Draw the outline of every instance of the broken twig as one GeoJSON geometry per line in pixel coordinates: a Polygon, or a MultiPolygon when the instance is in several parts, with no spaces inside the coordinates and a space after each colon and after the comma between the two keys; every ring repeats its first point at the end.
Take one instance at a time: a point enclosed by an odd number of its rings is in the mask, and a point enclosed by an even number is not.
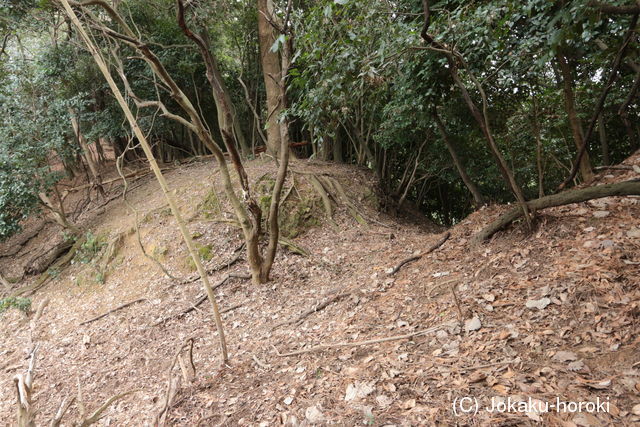
{"type": "Polygon", "coordinates": [[[444,328],[454,326],[454,323],[446,323],[412,333],[362,341],[348,342],[344,342],[329,344],[322,344],[312,347],[287,353],[280,353],[274,345],[273,347],[278,357],[288,357],[313,352],[338,348],[360,346],[399,340],[411,338],[424,335],[435,332],[444,328]]]}
{"type": "Polygon", "coordinates": [[[439,240],[425,251],[417,255],[412,256],[403,260],[387,274],[390,276],[395,274],[406,264],[415,261],[432,252],[436,250],[446,242],[450,236],[450,232],[446,232],[440,240],[439,240]]]}
{"type": "Polygon", "coordinates": [[[273,329],[286,325],[292,324],[296,324],[300,322],[307,317],[312,314],[320,311],[325,308],[329,305],[333,303],[350,295],[352,293],[346,292],[338,293],[328,298],[324,301],[316,305],[304,312],[296,318],[290,320],[284,321],[274,326],[273,329]]]}
{"type": "Polygon", "coordinates": [[[132,305],[146,300],[145,298],[142,298],[126,303],[106,312],[106,313],[103,314],[95,317],[91,319],[84,321],[79,324],[79,326],[94,322],[115,312],[130,306],[132,305]]]}

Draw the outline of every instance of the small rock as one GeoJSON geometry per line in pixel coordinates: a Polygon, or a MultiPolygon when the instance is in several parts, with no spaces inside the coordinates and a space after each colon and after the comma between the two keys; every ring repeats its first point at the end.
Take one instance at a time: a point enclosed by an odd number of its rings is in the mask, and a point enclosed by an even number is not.
{"type": "Polygon", "coordinates": [[[569,370],[574,371],[580,371],[584,369],[586,367],[585,366],[582,360],[579,360],[569,363],[568,368],[569,370]]]}
{"type": "Polygon", "coordinates": [[[548,306],[551,302],[550,298],[545,297],[538,300],[528,300],[526,303],[526,307],[530,309],[532,309],[536,308],[540,310],[542,310],[548,306]]]}
{"type": "Polygon", "coordinates": [[[403,401],[402,407],[405,409],[411,409],[415,407],[416,405],[416,399],[410,399],[404,402],[403,401]]]}
{"type": "Polygon", "coordinates": [[[577,356],[574,352],[566,351],[558,351],[552,358],[552,359],[560,362],[564,362],[573,361],[577,360],[577,356]]]}
{"type": "Polygon", "coordinates": [[[294,398],[291,396],[289,396],[284,399],[284,403],[287,405],[289,405],[293,402],[294,398]]]}
{"type": "Polygon", "coordinates": [[[635,415],[640,416],[640,404],[637,404],[633,406],[631,412],[635,415]]]}
{"type": "Polygon", "coordinates": [[[640,229],[636,228],[632,228],[626,232],[626,235],[630,238],[640,238],[640,229]]]}
{"type": "Polygon", "coordinates": [[[465,331],[468,332],[479,330],[482,326],[480,319],[476,316],[467,320],[465,323],[465,331]]]}
{"type": "Polygon", "coordinates": [[[495,296],[492,294],[484,294],[483,297],[486,301],[490,302],[494,302],[495,300],[495,296]]]}
{"type": "Polygon", "coordinates": [[[611,240],[608,239],[601,241],[599,246],[603,249],[610,248],[614,246],[614,242],[611,240]]]}
{"type": "Polygon", "coordinates": [[[315,424],[322,423],[324,420],[324,416],[323,414],[318,407],[314,406],[313,406],[306,408],[305,415],[306,418],[310,423],[315,424]]]}
{"type": "Polygon", "coordinates": [[[595,211],[593,214],[594,217],[597,218],[603,218],[609,216],[610,212],[608,211],[603,210],[601,211],[595,211]]]}
{"type": "Polygon", "coordinates": [[[384,408],[385,408],[391,405],[392,401],[392,399],[386,395],[378,395],[375,400],[379,407],[384,408]]]}
{"type": "Polygon", "coordinates": [[[432,277],[436,277],[434,278],[440,277],[447,276],[451,273],[447,271],[444,272],[437,272],[432,275],[432,277]]]}
{"type": "Polygon", "coordinates": [[[344,399],[346,401],[350,401],[365,397],[374,391],[375,387],[374,387],[373,383],[356,382],[355,384],[349,384],[347,387],[344,399]]]}
{"type": "Polygon", "coordinates": [[[448,339],[448,334],[447,332],[443,330],[439,330],[436,334],[436,337],[438,341],[444,341],[448,339]]]}

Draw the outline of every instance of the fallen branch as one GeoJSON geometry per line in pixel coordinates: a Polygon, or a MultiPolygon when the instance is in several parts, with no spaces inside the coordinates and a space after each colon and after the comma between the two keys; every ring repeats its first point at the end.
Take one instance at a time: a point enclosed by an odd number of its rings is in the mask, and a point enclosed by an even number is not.
{"type": "MultiPolygon", "coordinates": [[[[238,261],[241,257],[242,253],[238,249],[233,257],[227,261],[219,264],[213,267],[206,270],[207,274],[211,274],[221,270],[225,268],[229,268],[238,261]]],[[[200,276],[196,274],[196,275],[189,278],[179,283],[184,284],[192,283],[200,279],[200,276]]]]}
{"type": "Polygon", "coordinates": [[[26,373],[16,375],[13,380],[16,388],[18,409],[17,422],[17,426],[35,426],[34,418],[35,414],[32,408],[32,400],[33,382],[36,358],[39,345],[37,343],[31,354],[29,365],[26,373]]]}
{"type": "Polygon", "coordinates": [[[252,358],[257,365],[261,368],[265,370],[269,370],[271,367],[271,366],[261,361],[254,355],[252,355],[252,358]]]}
{"type": "Polygon", "coordinates": [[[318,312],[325,308],[331,304],[350,295],[349,291],[344,293],[338,293],[326,299],[321,303],[316,305],[304,312],[296,318],[290,320],[284,321],[274,326],[273,329],[274,330],[282,326],[292,324],[297,324],[310,315],[318,312]]]}
{"type": "MultiPolygon", "coordinates": [[[[161,320],[155,323],[153,326],[157,326],[166,322],[174,318],[179,318],[184,316],[197,308],[201,304],[208,299],[208,295],[203,295],[192,305],[181,312],[177,314],[168,316],[161,320]]],[[[218,282],[211,287],[212,291],[222,286],[231,278],[251,279],[251,275],[247,273],[230,273],[225,276],[218,282]]]]}
{"type": "Polygon", "coordinates": [[[236,304],[236,305],[229,307],[220,311],[220,314],[222,314],[230,312],[234,310],[243,306],[243,304],[236,304]]]}
{"type": "Polygon", "coordinates": [[[69,400],[66,396],[62,401],[55,415],[50,424],[50,427],[57,427],[61,424],[62,419],[70,406],[75,400],[75,396],[70,399],[69,400]]]}
{"type": "Polygon", "coordinates": [[[301,246],[297,245],[291,240],[284,237],[280,236],[278,242],[281,246],[285,248],[290,252],[294,254],[297,254],[304,257],[309,257],[309,252],[301,246]]]}
{"type": "Polygon", "coordinates": [[[412,256],[403,260],[395,267],[389,271],[388,275],[391,276],[395,274],[406,264],[417,260],[430,253],[434,251],[444,244],[448,240],[450,236],[450,232],[445,232],[441,239],[431,246],[425,251],[417,255],[412,256]]]}
{"type": "Polygon", "coordinates": [[[132,390],[118,394],[114,395],[108,399],[89,417],[83,420],[79,427],[87,427],[97,422],[101,418],[103,413],[110,405],[116,401],[121,399],[126,396],[141,390],[132,390]]]}
{"type": "Polygon", "coordinates": [[[606,165],[604,166],[598,166],[594,167],[594,170],[598,171],[605,170],[635,170],[633,166],[625,165],[606,165]]]}
{"type": "Polygon", "coordinates": [[[82,322],[78,325],[80,326],[88,324],[103,318],[115,312],[130,306],[139,302],[146,301],[146,299],[145,298],[141,298],[136,300],[128,302],[108,311],[105,313],[88,320],[82,322]]]}
{"type": "Polygon", "coordinates": [[[308,353],[325,350],[339,348],[361,346],[374,344],[411,338],[424,335],[435,332],[447,327],[451,327],[455,325],[454,323],[446,323],[412,333],[401,335],[391,336],[382,338],[363,341],[348,342],[344,342],[329,344],[323,344],[305,349],[300,350],[287,353],[280,353],[275,346],[273,346],[277,356],[282,357],[288,357],[308,353]]]}
{"type": "MultiPolygon", "coordinates": [[[[544,197],[527,202],[530,209],[537,210],[558,206],[588,201],[589,200],[614,196],[619,196],[640,195],[640,179],[636,179],[619,183],[594,186],[576,190],[568,191],[544,197]]],[[[521,208],[515,208],[502,215],[477,234],[473,239],[473,243],[480,243],[488,239],[494,234],[508,225],[515,220],[522,216],[521,208]]]]}
{"type": "MultiPolygon", "coordinates": [[[[166,416],[171,406],[172,401],[178,391],[180,376],[174,381],[172,377],[172,372],[181,354],[186,348],[191,348],[190,352],[192,356],[192,350],[195,338],[191,337],[184,341],[177,350],[170,366],[167,372],[168,374],[167,388],[166,389],[164,403],[162,408],[156,417],[156,425],[164,425],[166,420],[166,416]]],[[[191,365],[194,371],[195,376],[195,366],[191,357],[191,365]]]]}

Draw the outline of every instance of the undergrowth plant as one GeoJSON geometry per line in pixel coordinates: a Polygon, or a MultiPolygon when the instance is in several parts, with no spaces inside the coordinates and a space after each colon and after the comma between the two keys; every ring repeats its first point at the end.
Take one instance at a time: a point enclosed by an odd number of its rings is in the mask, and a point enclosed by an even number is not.
{"type": "Polygon", "coordinates": [[[32,302],[30,298],[16,297],[8,297],[0,300],[0,314],[7,310],[11,308],[15,308],[27,314],[30,310],[32,302]]]}

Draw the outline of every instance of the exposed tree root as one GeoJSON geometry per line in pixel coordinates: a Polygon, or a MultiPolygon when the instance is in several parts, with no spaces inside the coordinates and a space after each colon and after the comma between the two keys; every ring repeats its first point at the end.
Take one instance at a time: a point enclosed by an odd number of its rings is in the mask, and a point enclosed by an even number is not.
{"type": "Polygon", "coordinates": [[[412,333],[401,335],[392,336],[369,340],[349,342],[343,342],[328,344],[323,344],[308,348],[287,353],[280,353],[274,345],[273,347],[278,357],[288,357],[308,353],[339,348],[351,347],[368,345],[411,338],[424,335],[438,331],[445,328],[454,326],[456,323],[446,323],[412,333]]]}
{"type": "Polygon", "coordinates": [[[308,180],[320,196],[324,207],[325,212],[330,220],[333,215],[333,207],[328,193],[318,178],[314,175],[306,175],[308,180]]]}
{"type": "Polygon", "coordinates": [[[388,275],[393,275],[397,273],[402,267],[408,263],[415,261],[432,252],[437,249],[441,246],[447,241],[450,236],[450,232],[445,232],[443,236],[436,243],[431,246],[425,251],[417,255],[412,256],[403,260],[397,265],[389,271],[388,275]]]}
{"type": "Polygon", "coordinates": [[[0,274],[0,285],[1,285],[5,288],[5,292],[6,291],[10,290],[11,286],[11,284],[3,277],[1,273],[0,274]]]}
{"type": "Polygon", "coordinates": [[[13,243],[9,246],[9,249],[1,253],[0,254],[0,258],[12,256],[18,253],[33,237],[37,236],[47,222],[43,221],[38,226],[31,230],[26,233],[21,234],[17,239],[17,241],[13,243]]]}
{"type": "MultiPolygon", "coordinates": [[[[97,422],[101,418],[103,413],[115,402],[131,394],[136,392],[140,390],[131,390],[126,392],[125,392],[114,395],[109,398],[98,408],[88,417],[85,417],[83,412],[80,417],[84,420],[78,425],[81,427],[87,427],[97,422]]],[[[79,391],[78,396],[78,402],[81,402],[81,396],[82,396],[79,386],[78,388],[79,391]]],[[[85,406],[81,405],[82,409],[85,406]]]]}
{"type": "Polygon", "coordinates": [[[295,244],[294,242],[289,239],[285,238],[281,236],[279,239],[278,243],[282,246],[284,247],[292,253],[300,255],[304,257],[308,257],[309,256],[309,252],[305,249],[300,246],[295,244]]]}
{"type": "Polygon", "coordinates": [[[342,293],[337,293],[318,304],[307,310],[297,317],[288,321],[284,321],[274,326],[272,329],[276,329],[281,326],[299,323],[311,314],[316,313],[322,310],[331,304],[340,300],[350,295],[350,292],[344,292],[342,293]]]}
{"type": "MultiPolygon", "coordinates": [[[[235,264],[241,258],[242,254],[241,250],[244,248],[244,243],[237,247],[234,251],[235,255],[234,255],[227,261],[219,264],[215,266],[211,267],[206,270],[207,274],[212,274],[223,269],[228,268],[235,264]]],[[[173,284],[170,286],[192,283],[200,279],[200,276],[197,274],[182,281],[173,284]]]]}
{"type": "Polygon", "coordinates": [[[105,313],[88,320],[79,323],[79,326],[85,325],[93,322],[103,318],[115,312],[130,306],[139,302],[146,301],[146,299],[145,298],[141,298],[136,300],[128,302],[108,311],[105,313]]]}
{"type": "Polygon", "coordinates": [[[160,268],[165,275],[173,280],[181,281],[181,280],[172,275],[157,258],[147,253],[142,242],[139,227],[139,214],[137,210],[127,199],[128,183],[126,177],[122,171],[122,161],[126,152],[129,148],[129,144],[128,144],[122,155],[116,159],[116,168],[119,175],[123,182],[123,190],[121,195],[124,202],[127,206],[134,214],[134,222],[137,242],[144,256],[160,268]]]}
{"type": "Polygon", "coordinates": [[[632,170],[636,170],[633,166],[625,165],[606,165],[602,166],[597,166],[593,168],[593,169],[597,171],[606,170],[625,170],[623,171],[632,170]]]}
{"type": "MultiPolygon", "coordinates": [[[[531,210],[538,210],[558,206],[582,202],[594,199],[615,196],[619,196],[640,195],[640,179],[618,183],[594,186],[576,190],[567,191],[526,202],[531,210]]],[[[480,243],[490,238],[494,234],[508,225],[515,220],[522,216],[522,210],[519,208],[515,208],[502,215],[478,233],[473,239],[473,243],[480,243]]]]}
{"type": "Polygon", "coordinates": [[[38,274],[43,272],[60,257],[60,255],[73,246],[73,242],[68,240],[64,240],[42,253],[40,253],[27,263],[25,270],[25,274],[38,274]]]}
{"type": "MultiPolygon", "coordinates": [[[[48,270],[40,275],[33,284],[21,288],[13,292],[9,297],[16,297],[25,294],[30,294],[36,291],[45,285],[52,277],[48,270]]],[[[75,242],[67,253],[52,264],[50,268],[55,269],[60,269],[71,261],[80,247],[85,241],[85,237],[81,237],[75,242]]]]}

